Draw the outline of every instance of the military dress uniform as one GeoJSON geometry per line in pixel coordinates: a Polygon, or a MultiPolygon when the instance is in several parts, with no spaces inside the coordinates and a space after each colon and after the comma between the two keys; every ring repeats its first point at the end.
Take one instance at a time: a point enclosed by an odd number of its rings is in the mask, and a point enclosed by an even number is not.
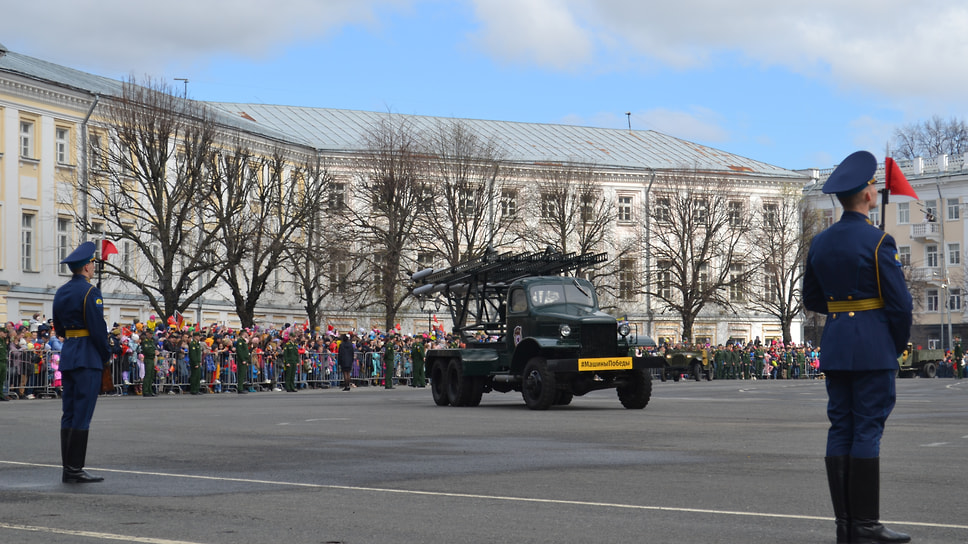
{"type": "Polygon", "coordinates": [[[410,351],[412,367],[413,387],[426,387],[425,364],[425,347],[422,339],[418,338],[414,341],[410,351]]]}
{"type": "Polygon", "coordinates": [[[197,396],[200,392],[201,372],[202,352],[201,343],[199,340],[199,334],[195,332],[193,338],[188,347],[188,358],[190,370],[189,385],[190,394],[197,396]]]}
{"type": "Polygon", "coordinates": [[[288,392],[296,392],[295,381],[296,370],[300,361],[298,346],[291,339],[284,344],[282,356],[284,367],[284,389],[288,392]]]}
{"type": "Polygon", "coordinates": [[[143,388],[142,397],[148,397],[155,396],[154,384],[156,375],[155,366],[155,361],[157,348],[154,337],[146,331],[142,337],[140,345],[142,354],[144,359],[144,365],[145,371],[143,379],[143,388]]]}
{"type": "MultiPolygon", "coordinates": [[[[908,542],[910,537],[890,530],[879,523],[879,446],[885,423],[895,404],[895,375],[898,369],[897,356],[905,349],[912,323],[912,298],[906,286],[894,239],[872,225],[865,213],[846,210],[839,221],[815,237],[808,252],[803,285],[804,304],[807,309],[827,315],[821,341],[820,366],[826,377],[829,427],[825,460],[831,496],[836,516],[838,542],[908,542]]],[[[824,193],[836,193],[841,200],[866,189],[874,182],[877,161],[870,153],[862,151],[851,155],[837,167],[824,186],[824,193]]]]}
{"type": "Polygon", "coordinates": [[[85,242],[60,263],[67,264],[74,273],[71,279],[57,290],[53,302],[53,321],[55,334],[66,339],[62,348],[59,369],[62,375],[62,388],[61,449],[63,469],[62,481],[66,483],[84,483],[102,481],[101,477],[93,477],[84,471],[90,423],[101,387],[102,373],[109,356],[106,325],[101,292],[84,274],[85,267],[94,260],[96,245],[92,242],[85,242]]]}
{"type": "Polygon", "coordinates": [[[385,389],[393,389],[393,380],[395,357],[395,347],[393,341],[387,341],[385,348],[385,353],[383,359],[384,383],[385,389]]]}
{"type": "Polygon", "coordinates": [[[251,357],[246,336],[240,336],[235,343],[236,355],[235,353],[237,372],[236,370],[237,382],[236,388],[238,394],[243,394],[247,393],[246,381],[250,378],[249,364],[251,357]]]}

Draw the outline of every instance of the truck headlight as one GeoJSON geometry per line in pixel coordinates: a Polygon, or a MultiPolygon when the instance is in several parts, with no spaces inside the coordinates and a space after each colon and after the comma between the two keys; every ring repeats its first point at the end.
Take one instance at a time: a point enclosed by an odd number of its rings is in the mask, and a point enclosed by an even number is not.
{"type": "Polygon", "coordinates": [[[624,324],[619,325],[618,330],[619,334],[624,337],[628,336],[630,334],[631,330],[630,325],[626,323],[622,323],[624,324]]]}
{"type": "Polygon", "coordinates": [[[571,333],[571,327],[567,324],[561,324],[559,328],[560,335],[563,337],[568,337],[571,333]]]}

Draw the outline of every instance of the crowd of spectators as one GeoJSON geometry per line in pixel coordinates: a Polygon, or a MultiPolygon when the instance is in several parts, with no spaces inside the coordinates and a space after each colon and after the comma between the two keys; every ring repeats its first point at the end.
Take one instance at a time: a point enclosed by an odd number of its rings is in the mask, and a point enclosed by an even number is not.
{"type": "MultiPolygon", "coordinates": [[[[383,384],[385,379],[381,358],[389,346],[395,355],[393,379],[412,375],[410,356],[417,342],[425,349],[459,346],[459,339],[438,329],[411,335],[398,331],[364,330],[340,331],[330,328],[322,332],[301,324],[235,329],[217,324],[198,326],[159,321],[153,314],[145,321],[114,325],[109,333],[115,394],[143,395],[145,368],[143,348],[145,342],[154,343],[156,356],[154,360],[156,392],[174,394],[187,391],[192,369],[188,350],[197,331],[201,350],[201,393],[216,393],[243,390],[247,392],[283,390],[286,365],[294,364],[294,390],[339,386],[344,380],[336,360],[341,342],[351,342],[355,356],[351,373],[357,382],[383,384]],[[239,342],[246,342],[252,359],[245,376],[238,376],[235,357],[239,342]],[[283,353],[287,345],[299,355],[295,363],[288,362],[283,353]]],[[[31,319],[0,326],[0,385],[4,385],[0,399],[32,399],[38,396],[59,396],[60,375],[57,369],[63,340],[52,333],[52,321],[36,313],[31,319]]],[[[751,342],[712,346],[683,343],[662,343],[655,350],[660,354],[678,351],[699,351],[712,367],[715,379],[795,379],[820,377],[818,347],[807,344],[762,343],[757,339],[751,342]]],[[[960,348],[948,353],[938,368],[938,377],[957,377],[963,374],[965,358],[960,348]]],[[[357,386],[346,379],[347,387],[357,386]]]]}

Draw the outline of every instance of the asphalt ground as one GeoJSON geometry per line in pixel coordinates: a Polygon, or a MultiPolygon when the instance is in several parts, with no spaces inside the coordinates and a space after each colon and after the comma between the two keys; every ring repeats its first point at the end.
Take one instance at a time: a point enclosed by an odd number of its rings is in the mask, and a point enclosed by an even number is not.
{"type": "MultiPolygon", "coordinates": [[[[596,392],[545,412],[527,411],[519,394],[488,393],[477,408],[436,407],[428,389],[361,387],[345,393],[338,389],[192,396],[101,397],[93,418],[87,470],[107,480],[95,485],[60,484],[59,400],[35,400],[0,403],[0,542],[5,543],[432,543],[834,543],[834,529],[822,461],[826,431],[823,381],[771,381],[655,382],[652,402],[643,410],[622,409],[613,391],[596,392]]],[[[898,403],[882,442],[882,521],[923,543],[968,543],[968,379],[899,379],[898,403]]]]}

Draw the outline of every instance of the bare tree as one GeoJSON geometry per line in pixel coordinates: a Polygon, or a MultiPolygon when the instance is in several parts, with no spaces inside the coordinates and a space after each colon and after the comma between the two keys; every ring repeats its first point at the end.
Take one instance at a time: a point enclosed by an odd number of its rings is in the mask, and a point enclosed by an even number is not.
{"type": "Polygon", "coordinates": [[[945,120],[938,116],[934,116],[929,120],[914,123],[896,130],[894,135],[893,152],[895,158],[906,159],[912,159],[918,157],[932,157],[942,155],[961,155],[968,151],[968,123],[961,119],[953,118],[945,120]]]}
{"type": "Polygon", "coordinates": [[[170,316],[185,310],[202,294],[214,286],[227,263],[218,253],[218,230],[211,225],[211,201],[214,191],[210,175],[211,158],[218,128],[207,109],[200,103],[176,97],[167,83],[149,80],[141,84],[129,80],[123,83],[122,95],[104,100],[97,113],[108,129],[92,134],[89,150],[91,181],[79,187],[80,196],[87,199],[92,213],[90,218],[77,217],[87,232],[102,235],[136,249],[123,259],[108,263],[106,272],[140,291],[158,314],[170,316]]]}
{"type": "Polygon", "coordinates": [[[730,308],[735,304],[745,304],[745,287],[754,269],[748,258],[749,223],[731,213],[745,197],[731,191],[731,180],[724,176],[714,176],[698,171],[679,170],[657,179],[655,205],[652,211],[655,222],[651,251],[656,264],[656,279],[649,293],[681,317],[684,338],[691,339],[696,318],[706,306],[713,305],[730,308]]]}
{"type": "Polygon", "coordinates": [[[329,298],[339,298],[339,306],[344,309],[356,306],[366,278],[361,272],[364,261],[352,250],[348,241],[353,239],[352,227],[346,220],[349,215],[346,206],[346,184],[337,180],[321,162],[308,164],[304,174],[309,183],[319,184],[323,191],[319,206],[303,220],[297,243],[286,244],[285,267],[294,279],[296,290],[308,317],[312,331],[321,325],[323,304],[329,298]]]}
{"type": "Polygon", "coordinates": [[[387,115],[371,128],[366,135],[357,170],[359,175],[351,192],[354,200],[346,209],[348,219],[357,232],[361,250],[360,255],[370,268],[373,292],[362,304],[375,306],[384,312],[386,330],[393,328],[397,313],[409,295],[409,277],[417,266],[414,259],[417,246],[417,221],[421,205],[425,198],[424,164],[418,134],[412,125],[402,116],[387,115]]]}
{"type": "Polygon", "coordinates": [[[433,131],[427,135],[425,143],[428,156],[428,183],[420,216],[420,229],[428,235],[423,251],[443,260],[449,266],[483,255],[488,247],[499,248],[503,243],[504,235],[510,223],[497,220],[497,207],[505,177],[502,152],[496,142],[484,140],[461,120],[440,121],[433,131]]]}
{"type": "Polygon", "coordinates": [[[522,237],[529,250],[542,250],[549,246],[566,253],[570,252],[583,253],[604,250],[607,237],[612,230],[617,217],[614,200],[605,193],[602,186],[602,177],[591,167],[575,165],[559,165],[546,168],[536,173],[531,197],[526,205],[529,216],[539,218],[536,225],[523,225],[529,234],[522,237]]]}
{"type": "Polygon", "coordinates": [[[792,323],[803,311],[801,291],[805,260],[812,239],[822,228],[819,214],[805,205],[801,190],[782,191],[776,199],[766,199],[761,202],[757,213],[753,214],[751,236],[752,248],[751,255],[762,272],[751,278],[749,297],[750,306],[773,316],[780,322],[785,344],[792,341],[792,323]]]}

